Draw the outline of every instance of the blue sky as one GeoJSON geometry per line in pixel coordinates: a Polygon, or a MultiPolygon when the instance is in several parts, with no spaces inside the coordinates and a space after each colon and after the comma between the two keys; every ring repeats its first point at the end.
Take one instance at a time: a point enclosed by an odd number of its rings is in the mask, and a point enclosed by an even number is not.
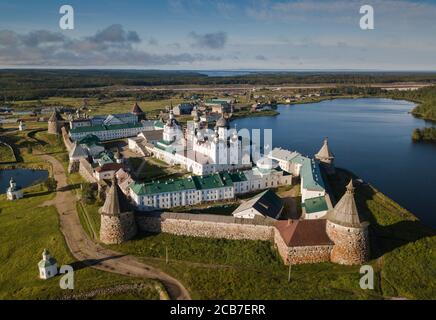
{"type": "Polygon", "coordinates": [[[176,69],[366,69],[389,70],[421,70],[436,71],[436,1],[388,0],[311,0],[307,1],[295,0],[164,0],[156,1],[124,0],[92,1],[76,0],[62,1],[52,0],[28,1],[20,0],[10,1],[0,0],[0,67],[147,68],[176,69]],[[359,28],[359,9],[362,4],[371,4],[375,11],[375,30],[364,31],[359,28]],[[71,4],[75,11],[75,30],[61,30],[59,26],[59,7],[64,4],[71,4]]]}

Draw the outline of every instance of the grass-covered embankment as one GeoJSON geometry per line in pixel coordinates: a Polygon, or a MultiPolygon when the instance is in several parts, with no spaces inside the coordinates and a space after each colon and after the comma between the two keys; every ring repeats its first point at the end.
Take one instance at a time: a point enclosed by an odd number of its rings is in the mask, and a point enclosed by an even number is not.
{"type": "MultiPolygon", "coordinates": [[[[375,271],[375,290],[362,290],[359,285],[360,275],[358,266],[344,266],[328,263],[296,266],[292,267],[291,282],[287,282],[288,268],[284,266],[273,245],[269,242],[251,241],[237,241],[217,239],[207,239],[161,234],[157,235],[143,234],[132,241],[112,248],[141,257],[148,263],[160,268],[179,279],[190,291],[193,298],[204,299],[389,299],[393,297],[403,297],[411,299],[432,299],[436,298],[434,253],[436,249],[436,238],[433,231],[420,224],[412,214],[369,185],[359,184],[356,191],[357,203],[360,211],[370,222],[372,258],[370,262],[375,271]],[[168,249],[169,264],[166,264],[166,253],[168,249]]],[[[351,176],[346,171],[340,171],[331,182],[336,198],[341,197],[351,176]]]]}

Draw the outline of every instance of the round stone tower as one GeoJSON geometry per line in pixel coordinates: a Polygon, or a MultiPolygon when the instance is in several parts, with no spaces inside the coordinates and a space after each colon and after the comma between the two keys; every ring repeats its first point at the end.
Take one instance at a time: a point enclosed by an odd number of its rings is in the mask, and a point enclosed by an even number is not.
{"type": "Polygon", "coordinates": [[[100,241],[106,244],[119,244],[128,240],[129,240],[135,236],[137,232],[137,228],[134,215],[124,195],[119,188],[116,178],[112,179],[112,184],[106,195],[106,199],[104,205],[100,210],[101,218],[100,237],[100,241]]]}
{"type": "Polygon", "coordinates": [[[320,150],[315,156],[315,158],[319,160],[321,164],[326,170],[327,174],[332,175],[330,174],[335,174],[335,170],[334,161],[335,157],[333,153],[331,151],[329,147],[328,139],[326,138],[324,141],[323,145],[320,150]]]}
{"type": "Polygon", "coordinates": [[[146,120],[146,115],[141,108],[140,108],[138,103],[136,102],[133,108],[131,113],[137,116],[138,117],[138,121],[146,120]]]}
{"type": "Polygon", "coordinates": [[[331,262],[347,265],[357,265],[362,264],[368,261],[370,256],[369,249],[368,222],[361,222],[354,197],[354,191],[353,180],[347,187],[346,193],[333,209],[328,213],[326,230],[328,235],[334,244],[331,254],[331,262]]]}
{"type": "Polygon", "coordinates": [[[51,134],[59,134],[61,130],[62,122],[61,124],[62,119],[57,110],[55,110],[52,114],[48,121],[48,133],[51,134]]]}

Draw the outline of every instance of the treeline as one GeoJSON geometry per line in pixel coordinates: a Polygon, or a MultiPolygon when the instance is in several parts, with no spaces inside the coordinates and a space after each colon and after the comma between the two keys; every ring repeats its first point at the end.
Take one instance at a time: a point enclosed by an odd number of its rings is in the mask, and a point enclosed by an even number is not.
{"type": "Polygon", "coordinates": [[[240,76],[224,77],[209,77],[198,72],[180,71],[136,70],[0,70],[0,99],[9,100],[34,100],[47,98],[53,96],[73,97],[94,96],[100,94],[108,87],[115,86],[151,86],[174,85],[272,85],[295,84],[319,84],[324,83],[351,87],[355,85],[382,83],[387,84],[397,82],[423,82],[427,83],[436,82],[436,73],[379,72],[258,72],[240,76]]]}
{"type": "Polygon", "coordinates": [[[436,142],[436,128],[434,127],[426,127],[428,128],[419,129],[415,129],[412,135],[412,139],[417,142],[436,142]]]}
{"type": "Polygon", "coordinates": [[[388,93],[387,96],[396,99],[403,99],[413,101],[419,104],[412,112],[413,115],[422,119],[436,121],[436,86],[431,86],[412,91],[393,91],[388,93]]]}

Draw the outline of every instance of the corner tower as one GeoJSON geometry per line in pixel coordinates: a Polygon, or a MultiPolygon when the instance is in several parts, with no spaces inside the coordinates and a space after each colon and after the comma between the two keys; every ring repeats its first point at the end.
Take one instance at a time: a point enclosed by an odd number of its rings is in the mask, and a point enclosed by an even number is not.
{"type": "Polygon", "coordinates": [[[146,120],[146,115],[140,107],[138,103],[136,102],[133,108],[131,113],[137,116],[138,117],[138,121],[146,120]]]}
{"type": "Polygon", "coordinates": [[[361,221],[355,201],[353,181],[351,181],[347,187],[346,193],[337,204],[334,209],[329,212],[327,216],[327,221],[326,230],[329,237],[334,242],[334,246],[331,252],[331,262],[347,265],[356,265],[364,263],[369,260],[369,246],[368,223],[361,221]]]}
{"type": "Polygon", "coordinates": [[[333,153],[331,151],[329,147],[329,143],[327,137],[324,141],[323,145],[320,150],[315,156],[315,158],[319,160],[321,164],[326,170],[327,174],[332,175],[330,174],[335,174],[335,168],[334,163],[335,157],[333,153]]]}
{"type": "Polygon", "coordinates": [[[56,109],[52,114],[48,121],[48,133],[50,134],[54,134],[58,135],[60,133],[62,125],[61,121],[63,120],[56,109]]]}
{"type": "Polygon", "coordinates": [[[100,211],[101,216],[100,239],[101,242],[107,244],[119,244],[129,240],[135,236],[137,232],[137,228],[134,215],[127,201],[119,188],[116,178],[112,179],[112,184],[106,195],[106,199],[104,204],[100,211]]]}

